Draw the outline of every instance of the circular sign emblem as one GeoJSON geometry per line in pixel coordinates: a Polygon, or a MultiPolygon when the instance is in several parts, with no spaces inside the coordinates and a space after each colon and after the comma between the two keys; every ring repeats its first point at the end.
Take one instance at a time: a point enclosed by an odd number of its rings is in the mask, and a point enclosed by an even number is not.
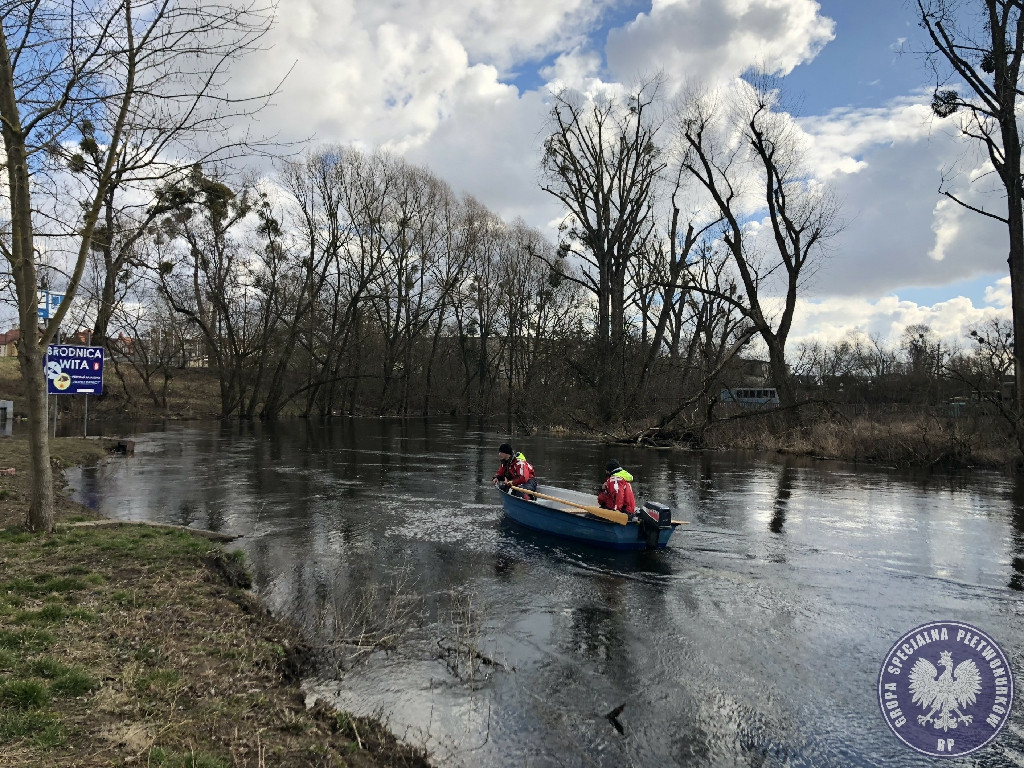
{"type": "Polygon", "coordinates": [[[979,750],[996,738],[1009,718],[1013,703],[1014,687],[1012,672],[1006,656],[994,640],[981,630],[963,622],[943,621],[923,625],[909,631],[892,646],[882,666],[878,681],[878,699],[886,723],[897,738],[918,752],[937,757],[957,757],[979,750]]]}
{"type": "Polygon", "coordinates": [[[65,390],[71,385],[72,381],[70,376],[66,373],[61,373],[54,381],[54,386],[59,390],[65,390]]]}

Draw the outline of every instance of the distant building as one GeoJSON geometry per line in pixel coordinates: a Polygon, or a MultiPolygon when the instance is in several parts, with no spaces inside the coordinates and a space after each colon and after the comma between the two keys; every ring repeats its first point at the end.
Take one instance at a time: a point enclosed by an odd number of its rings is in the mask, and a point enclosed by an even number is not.
{"type": "Polygon", "coordinates": [[[20,329],[14,328],[5,333],[0,333],[0,357],[17,357],[18,353],[17,349],[20,336],[20,329]]]}

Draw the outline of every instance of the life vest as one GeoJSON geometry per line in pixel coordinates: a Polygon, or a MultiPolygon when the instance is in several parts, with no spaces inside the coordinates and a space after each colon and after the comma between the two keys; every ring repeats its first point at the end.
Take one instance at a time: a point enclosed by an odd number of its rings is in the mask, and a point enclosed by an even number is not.
{"type": "Polygon", "coordinates": [[[535,471],[532,465],[526,459],[523,453],[518,452],[510,467],[512,484],[521,486],[535,477],[535,471]]]}
{"type": "Polygon", "coordinates": [[[599,503],[603,508],[617,510],[632,515],[636,508],[634,493],[630,484],[633,479],[632,475],[624,469],[621,468],[609,475],[598,498],[599,503]]]}
{"type": "Polygon", "coordinates": [[[503,480],[517,486],[521,486],[526,483],[535,478],[535,471],[532,465],[526,459],[525,455],[521,452],[517,452],[515,456],[511,458],[506,462],[502,462],[494,478],[503,480]]]}

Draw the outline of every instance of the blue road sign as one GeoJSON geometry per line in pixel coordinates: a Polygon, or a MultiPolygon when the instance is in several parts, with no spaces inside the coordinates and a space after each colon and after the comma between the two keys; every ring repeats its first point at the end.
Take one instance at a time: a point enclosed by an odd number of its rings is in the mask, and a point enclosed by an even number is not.
{"type": "Polygon", "coordinates": [[[85,346],[52,344],[48,346],[44,369],[47,380],[47,393],[56,395],[65,394],[102,394],[104,346],[85,346]]]}
{"type": "Polygon", "coordinates": [[[39,319],[48,320],[56,313],[61,303],[65,297],[65,294],[61,293],[52,292],[48,290],[38,290],[39,298],[37,312],[39,319]]]}

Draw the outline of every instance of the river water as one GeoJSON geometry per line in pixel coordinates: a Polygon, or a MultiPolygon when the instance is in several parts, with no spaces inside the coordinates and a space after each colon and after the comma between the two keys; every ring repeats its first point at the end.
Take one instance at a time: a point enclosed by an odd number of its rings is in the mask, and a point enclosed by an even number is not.
{"type": "MultiPolygon", "coordinates": [[[[503,519],[499,498],[490,483],[503,435],[484,426],[452,421],[354,419],[323,427],[304,424],[175,426],[134,435],[136,455],[70,473],[77,499],[112,517],[165,522],[238,534],[261,596],[277,614],[301,624],[323,659],[323,668],[305,683],[307,693],[361,714],[382,715],[401,738],[430,748],[439,766],[923,766],[937,763],[908,749],[888,731],[879,709],[876,688],[880,667],[891,645],[911,628],[936,620],[966,621],[989,634],[1009,656],[1020,689],[1024,673],[1024,486],[996,474],[954,479],[766,456],[629,449],[543,436],[516,440],[544,483],[582,490],[597,489],[606,459],[617,458],[636,478],[637,497],[667,502],[688,525],[678,528],[666,551],[610,554],[532,534],[503,519]]],[[[1024,705],[1019,704],[997,740],[953,765],[1024,766],[1024,705]]]]}

